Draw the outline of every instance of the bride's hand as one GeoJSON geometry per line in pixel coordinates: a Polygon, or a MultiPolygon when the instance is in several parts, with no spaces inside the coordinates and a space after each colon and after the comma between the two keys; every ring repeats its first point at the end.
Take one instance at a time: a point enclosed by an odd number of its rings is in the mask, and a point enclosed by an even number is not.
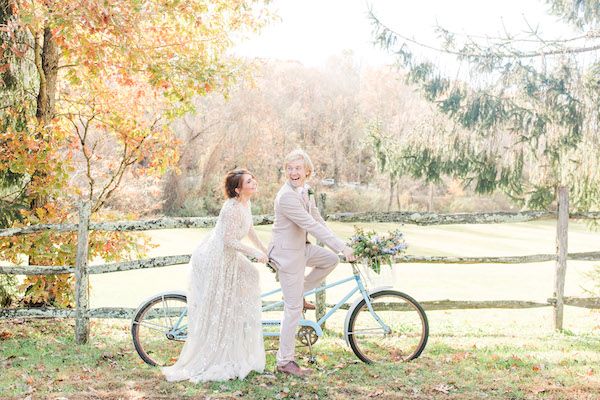
{"type": "Polygon", "coordinates": [[[261,263],[267,263],[269,260],[268,256],[265,254],[260,255],[262,256],[257,257],[257,261],[261,263]]]}

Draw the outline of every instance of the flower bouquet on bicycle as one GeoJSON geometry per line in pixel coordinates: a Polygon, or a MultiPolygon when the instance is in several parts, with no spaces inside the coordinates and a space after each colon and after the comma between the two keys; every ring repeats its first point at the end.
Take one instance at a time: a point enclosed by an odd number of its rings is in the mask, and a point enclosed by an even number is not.
{"type": "Polygon", "coordinates": [[[378,274],[380,273],[382,264],[387,264],[391,267],[394,257],[407,249],[407,245],[405,242],[403,233],[399,230],[390,231],[385,235],[378,234],[374,231],[366,231],[359,227],[355,226],[355,233],[350,239],[348,245],[354,249],[354,253],[358,259],[363,261],[365,265],[378,274]]]}

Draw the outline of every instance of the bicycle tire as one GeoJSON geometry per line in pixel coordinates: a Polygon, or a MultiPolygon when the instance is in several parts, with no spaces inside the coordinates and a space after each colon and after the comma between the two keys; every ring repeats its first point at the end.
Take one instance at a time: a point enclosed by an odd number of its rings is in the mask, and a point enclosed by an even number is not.
{"type": "Polygon", "coordinates": [[[378,316],[391,328],[392,332],[384,332],[370,312],[363,298],[353,310],[349,319],[347,336],[351,349],[360,360],[369,364],[383,361],[402,362],[412,360],[420,356],[427,343],[429,332],[428,320],[424,310],[420,304],[407,294],[393,290],[382,290],[369,296],[372,304],[378,316]],[[379,303],[383,299],[388,299],[388,303],[379,303]],[[368,325],[363,332],[360,325],[368,325]],[[366,332],[374,332],[370,337],[366,332]],[[392,313],[388,311],[398,311],[398,313],[392,313]]]}
{"type": "MultiPolygon", "coordinates": [[[[136,351],[143,361],[152,366],[167,366],[173,364],[176,360],[179,354],[184,341],[177,338],[169,338],[168,334],[172,331],[175,326],[174,320],[181,322],[177,316],[177,312],[181,313],[180,307],[187,307],[187,299],[185,295],[178,293],[164,293],[156,296],[150,299],[140,306],[133,319],[131,330],[133,342],[136,351]],[[150,338],[145,338],[146,327],[149,335],[154,334],[157,336],[150,338]],[[179,307],[169,307],[169,303],[175,304],[179,307]],[[160,321],[154,322],[147,322],[151,319],[157,319],[160,321]],[[159,310],[154,313],[153,310],[159,310]]],[[[187,323],[181,328],[186,329],[187,323]]]]}

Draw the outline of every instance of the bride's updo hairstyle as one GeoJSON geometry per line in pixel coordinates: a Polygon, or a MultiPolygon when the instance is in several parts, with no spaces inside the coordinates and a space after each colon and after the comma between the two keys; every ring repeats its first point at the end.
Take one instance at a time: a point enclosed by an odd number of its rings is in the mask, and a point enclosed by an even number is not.
{"type": "Polygon", "coordinates": [[[227,174],[224,180],[224,193],[227,198],[233,198],[238,197],[239,194],[235,190],[242,187],[242,183],[243,177],[246,174],[250,175],[254,177],[252,173],[245,169],[236,169],[227,173],[227,174]]]}

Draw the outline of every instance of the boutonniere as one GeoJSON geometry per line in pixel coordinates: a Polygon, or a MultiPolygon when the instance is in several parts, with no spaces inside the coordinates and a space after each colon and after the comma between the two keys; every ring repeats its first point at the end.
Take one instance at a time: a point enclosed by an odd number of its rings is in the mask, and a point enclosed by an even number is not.
{"type": "Polygon", "coordinates": [[[314,202],[315,198],[314,200],[314,192],[312,188],[310,188],[307,190],[309,201],[314,202]]]}

